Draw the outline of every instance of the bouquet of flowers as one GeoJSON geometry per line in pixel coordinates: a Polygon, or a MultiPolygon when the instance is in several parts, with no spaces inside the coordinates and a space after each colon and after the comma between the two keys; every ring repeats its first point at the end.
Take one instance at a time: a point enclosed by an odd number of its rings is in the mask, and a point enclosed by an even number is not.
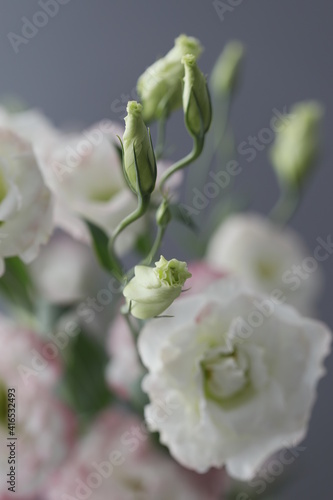
{"type": "MultiPolygon", "coordinates": [[[[296,103],[288,113],[273,117],[270,133],[261,135],[263,145],[272,142],[270,160],[278,179],[281,197],[268,216],[249,213],[239,195],[232,189],[233,179],[242,171],[228,117],[240,79],[244,50],[240,42],[230,42],[221,53],[208,80],[197,65],[203,48],[197,39],[180,34],[171,50],[144,71],[138,80],[136,100],[128,101],[124,124],[104,120],[83,131],[58,129],[38,111],[0,109],[0,288],[2,295],[0,370],[0,499],[41,500],[214,500],[231,498],[249,500],[264,492],[267,487],[299,453],[292,450],[305,438],[319,380],[324,374],[323,363],[330,350],[331,334],[327,326],[315,319],[315,303],[323,283],[320,265],[333,251],[331,239],[318,238],[315,250],[310,255],[301,238],[287,225],[297,207],[319,155],[322,106],[314,101],[296,103]],[[167,124],[171,114],[182,108],[185,126],[193,145],[191,153],[173,163],[167,156],[167,124]],[[165,243],[166,232],[178,241],[165,243]]],[[[255,142],[245,151],[251,155],[257,146],[255,142]]]]}

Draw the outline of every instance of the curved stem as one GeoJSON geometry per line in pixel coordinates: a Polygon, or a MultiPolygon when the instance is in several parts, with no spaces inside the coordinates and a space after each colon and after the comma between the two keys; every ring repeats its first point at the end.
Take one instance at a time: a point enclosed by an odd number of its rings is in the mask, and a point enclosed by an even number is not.
{"type": "Polygon", "coordinates": [[[141,262],[141,265],[149,266],[154,258],[161,244],[166,228],[166,226],[162,226],[158,225],[156,237],[152,247],[149,253],[145,259],[141,262]]]}
{"type": "Polygon", "coordinates": [[[138,199],[138,207],[119,224],[114,231],[111,237],[110,242],[110,249],[113,249],[115,244],[116,239],[123,230],[142,216],[143,216],[149,206],[150,196],[141,197],[141,195],[138,199]]]}
{"type": "Polygon", "coordinates": [[[194,142],[192,150],[187,156],[177,162],[168,169],[164,174],[161,179],[159,188],[162,191],[164,185],[168,178],[174,174],[177,171],[185,167],[194,161],[199,157],[203,149],[204,142],[204,138],[194,138],[194,142]]]}
{"type": "Polygon", "coordinates": [[[269,215],[270,219],[275,222],[283,226],[287,224],[292,217],[296,211],[299,205],[301,197],[299,190],[287,188],[283,190],[281,195],[275,206],[274,206],[269,215]]]}

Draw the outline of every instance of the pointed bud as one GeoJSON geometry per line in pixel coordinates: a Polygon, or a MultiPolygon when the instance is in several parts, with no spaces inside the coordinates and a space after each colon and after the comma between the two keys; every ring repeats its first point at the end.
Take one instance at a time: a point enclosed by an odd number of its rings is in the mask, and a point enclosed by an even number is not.
{"type": "Polygon", "coordinates": [[[296,104],[291,108],[291,113],[283,118],[277,127],[276,138],[270,152],[271,160],[279,178],[284,183],[296,187],[300,186],[314,165],[319,152],[319,129],[323,114],[323,108],[317,101],[309,101],[296,104]]]}
{"type": "Polygon", "coordinates": [[[166,227],[169,223],[171,220],[172,216],[169,207],[169,202],[165,199],[164,199],[158,209],[156,213],[156,221],[158,225],[162,227],[166,227]]]}
{"type": "Polygon", "coordinates": [[[125,131],[123,137],[123,165],[125,177],[131,189],[138,194],[145,196],[150,195],[154,189],[157,175],[155,155],[151,141],[150,134],[142,118],[142,105],[134,101],[129,101],[127,107],[127,115],[125,118],[125,131]]]}
{"type": "Polygon", "coordinates": [[[185,123],[191,135],[195,137],[203,138],[204,134],[207,132],[211,124],[212,114],[211,104],[206,79],[202,72],[199,69],[197,65],[195,56],[188,54],[181,59],[185,69],[183,96],[183,106],[185,117],[185,123]]]}
{"type": "Polygon", "coordinates": [[[186,262],[181,262],[175,259],[168,261],[162,256],[155,264],[155,268],[144,266],[135,266],[135,276],[125,287],[123,293],[130,308],[132,315],[139,319],[148,319],[159,315],[165,311],[180,294],[185,281],[192,276],[188,271],[186,262]]]}
{"type": "Polygon", "coordinates": [[[137,85],[137,90],[144,107],[143,115],[146,122],[149,122],[167,116],[173,111],[181,107],[182,103],[182,79],[184,75],[184,69],[181,63],[182,57],[186,54],[192,54],[198,58],[202,51],[201,43],[196,39],[185,35],[180,35],[175,41],[174,47],[162,58],[158,60],[145,71],[139,79],[137,85]]]}
{"type": "Polygon", "coordinates": [[[217,60],[213,69],[211,77],[211,88],[215,96],[230,94],[234,92],[237,86],[239,78],[240,69],[244,56],[244,48],[243,44],[237,41],[233,41],[228,43],[217,60]]]}

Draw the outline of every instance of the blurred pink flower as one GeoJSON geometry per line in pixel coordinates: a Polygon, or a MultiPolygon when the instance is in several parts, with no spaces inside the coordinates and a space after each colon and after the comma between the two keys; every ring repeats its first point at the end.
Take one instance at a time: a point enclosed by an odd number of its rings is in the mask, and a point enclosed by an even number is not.
{"type": "Polygon", "coordinates": [[[215,268],[215,267],[208,264],[204,261],[193,261],[188,264],[188,270],[193,276],[187,280],[186,284],[186,288],[189,289],[183,296],[187,296],[190,294],[192,295],[200,292],[208,286],[215,281],[227,276],[227,273],[215,268]]]}
{"type": "Polygon", "coordinates": [[[219,500],[224,482],[224,473],[220,471],[212,471],[204,475],[200,475],[186,471],[164,453],[154,449],[149,441],[145,425],[136,418],[121,411],[113,411],[109,410],[100,416],[61,471],[56,475],[48,486],[46,496],[47,500],[71,499],[110,500],[168,500],[172,499],[191,500],[219,500]]]}
{"type": "MultiPolygon", "coordinates": [[[[9,471],[8,458],[9,451],[7,447],[8,437],[16,437],[15,443],[16,451],[16,498],[27,500],[35,500],[45,482],[66,457],[74,442],[76,423],[73,415],[53,394],[53,390],[61,372],[61,368],[58,362],[47,357],[47,345],[40,340],[34,333],[15,326],[7,320],[0,316],[0,337],[1,341],[0,362],[0,401],[6,408],[1,408],[0,433],[0,471],[9,471]],[[9,435],[6,409],[9,389],[15,389],[15,426],[9,430],[14,431],[14,436],[9,435]]],[[[8,487],[6,474],[2,474],[0,480],[0,500],[6,500],[13,497],[8,495],[8,487]]]]}

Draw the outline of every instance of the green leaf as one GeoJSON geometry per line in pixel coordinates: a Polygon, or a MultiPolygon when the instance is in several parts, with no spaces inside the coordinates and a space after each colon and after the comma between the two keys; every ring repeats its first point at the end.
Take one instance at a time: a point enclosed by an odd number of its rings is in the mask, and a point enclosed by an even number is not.
{"type": "Polygon", "coordinates": [[[82,330],[73,340],[71,345],[65,353],[65,374],[62,382],[61,393],[66,400],[85,421],[89,421],[100,411],[111,404],[113,400],[113,396],[107,385],[105,378],[105,372],[109,359],[102,346],[91,336],[82,330]]]}
{"type": "Polygon", "coordinates": [[[117,260],[116,256],[111,254],[111,249],[109,243],[109,238],[107,234],[100,228],[91,222],[86,220],[85,220],[90,232],[92,238],[93,244],[94,249],[99,262],[104,269],[115,276],[119,281],[122,281],[122,271],[121,266],[117,260]]]}
{"type": "Polygon", "coordinates": [[[17,257],[5,258],[5,274],[0,279],[0,291],[7,300],[7,301],[23,308],[31,312],[34,310],[34,306],[33,297],[34,289],[27,266],[17,257]]]}
{"type": "Polygon", "coordinates": [[[136,241],[135,244],[135,248],[138,253],[142,256],[146,256],[149,252],[151,248],[153,243],[152,238],[151,231],[148,230],[138,236],[136,241]]]}

